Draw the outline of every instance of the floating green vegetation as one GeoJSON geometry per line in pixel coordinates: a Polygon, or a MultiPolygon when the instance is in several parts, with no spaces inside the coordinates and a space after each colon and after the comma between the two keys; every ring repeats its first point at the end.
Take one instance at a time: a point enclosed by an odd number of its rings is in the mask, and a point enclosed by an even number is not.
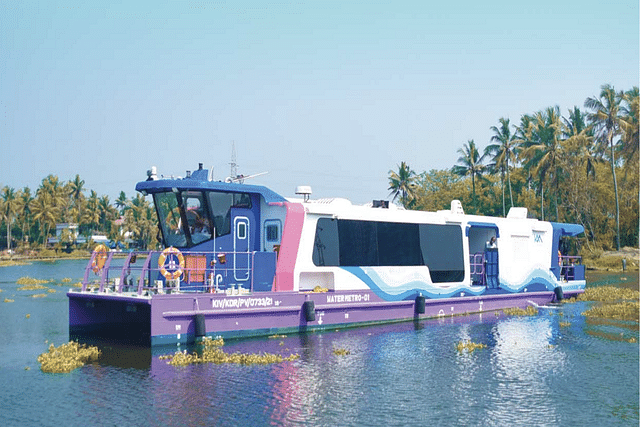
{"type": "Polygon", "coordinates": [[[469,341],[461,341],[457,343],[456,348],[459,353],[461,353],[465,350],[466,350],[470,353],[471,353],[477,349],[479,349],[486,348],[486,344],[480,343],[476,343],[469,341]]]}
{"type": "Polygon", "coordinates": [[[54,289],[48,289],[47,292],[50,293],[56,293],[56,290],[54,289]]]}
{"type": "Polygon", "coordinates": [[[350,350],[343,348],[334,348],[333,350],[333,354],[337,356],[345,356],[351,354],[350,350]]]}
{"type": "Polygon", "coordinates": [[[600,317],[621,320],[634,321],[638,322],[640,311],[640,305],[638,301],[625,301],[619,303],[598,305],[593,307],[582,313],[584,316],[591,317],[600,317]]]}
{"type": "Polygon", "coordinates": [[[41,371],[51,373],[67,373],[86,364],[97,360],[102,352],[97,347],[82,345],[71,340],[68,344],[63,344],[56,348],[52,343],[48,351],[40,355],[37,360],[41,365],[41,371]]]}
{"type": "Polygon", "coordinates": [[[5,298],[4,301],[6,303],[13,303],[14,301],[13,299],[5,298]]]}
{"type": "Polygon", "coordinates": [[[572,324],[569,322],[561,322],[559,323],[560,327],[568,327],[572,324]]]}
{"type": "Polygon", "coordinates": [[[25,317],[26,318],[28,319],[32,316],[30,314],[26,314],[25,317]]]}
{"type": "Polygon", "coordinates": [[[522,316],[534,316],[538,314],[538,309],[533,306],[527,306],[526,309],[516,308],[518,307],[511,308],[507,308],[502,310],[505,315],[522,316]]]}
{"type": "Polygon", "coordinates": [[[0,260],[0,267],[20,266],[29,265],[30,265],[30,263],[22,261],[10,260],[0,260]]]}
{"type": "Polygon", "coordinates": [[[627,288],[623,288],[612,286],[600,286],[596,287],[586,288],[584,293],[578,296],[578,301],[592,301],[612,303],[613,302],[618,302],[624,300],[638,300],[640,297],[640,293],[639,291],[627,288]]]}
{"type": "Polygon", "coordinates": [[[267,337],[270,339],[273,339],[286,338],[286,335],[281,335],[275,334],[267,337]]]}
{"type": "Polygon", "coordinates": [[[51,282],[50,280],[37,279],[26,276],[27,277],[21,277],[15,282],[19,285],[39,285],[51,282]]]}
{"type": "Polygon", "coordinates": [[[166,363],[176,366],[186,366],[191,364],[204,363],[227,364],[235,364],[250,365],[259,364],[263,365],[283,362],[284,361],[291,361],[299,358],[299,354],[294,354],[284,357],[278,354],[264,353],[255,354],[245,353],[237,353],[227,354],[221,348],[224,344],[223,338],[213,339],[206,336],[203,340],[204,348],[201,355],[194,353],[187,353],[187,351],[177,352],[173,355],[160,356],[161,360],[170,360],[166,363]]]}
{"type": "Polygon", "coordinates": [[[73,280],[70,278],[64,278],[60,281],[63,283],[69,283],[73,280]]]}
{"type": "Polygon", "coordinates": [[[34,284],[36,285],[25,285],[18,288],[17,289],[17,290],[22,291],[28,291],[39,290],[48,289],[47,287],[39,284],[34,284]]]}
{"type": "Polygon", "coordinates": [[[41,294],[36,294],[30,296],[33,298],[43,298],[47,296],[47,295],[43,293],[41,294]]]}
{"type": "Polygon", "coordinates": [[[595,317],[608,318],[620,320],[634,321],[638,322],[640,314],[640,292],[629,288],[621,288],[613,286],[599,286],[601,287],[587,288],[583,294],[579,295],[578,300],[583,301],[593,301],[602,303],[593,307],[582,313],[585,317],[595,317]]]}

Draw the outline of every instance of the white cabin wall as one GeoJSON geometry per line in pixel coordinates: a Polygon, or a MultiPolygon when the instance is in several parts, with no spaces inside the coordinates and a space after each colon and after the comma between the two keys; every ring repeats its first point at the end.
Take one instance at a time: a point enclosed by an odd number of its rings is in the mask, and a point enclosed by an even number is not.
{"type": "Polygon", "coordinates": [[[511,284],[522,283],[536,269],[548,270],[550,257],[552,229],[549,223],[544,223],[534,220],[507,220],[499,222],[500,236],[498,245],[499,251],[499,268],[501,281],[511,284]]]}
{"type": "Polygon", "coordinates": [[[362,281],[342,268],[338,267],[316,266],[313,262],[312,256],[314,247],[317,222],[320,217],[331,217],[326,215],[317,215],[306,213],[294,273],[294,291],[308,291],[312,290],[317,286],[331,290],[358,290],[369,289],[362,281]]]}

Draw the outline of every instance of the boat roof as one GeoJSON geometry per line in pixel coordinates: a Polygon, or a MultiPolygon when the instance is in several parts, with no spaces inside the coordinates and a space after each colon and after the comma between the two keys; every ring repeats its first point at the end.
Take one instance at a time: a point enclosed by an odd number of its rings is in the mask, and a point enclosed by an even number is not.
{"type": "Polygon", "coordinates": [[[584,232],[584,227],[579,224],[561,223],[551,222],[552,228],[553,226],[554,231],[556,230],[560,232],[562,236],[576,236],[583,232],[584,232]]]}
{"type": "Polygon", "coordinates": [[[262,196],[266,203],[279,203],[287,201],[284,197],[266,187],[262,186],[219,181],[209,181],[207,178],[208,173],[195,173],[201,171],[197,171],[187,178],[163,179],[151,179],[137,183],[135,190],[144,193],[153,193],[177,190],[183,191],[186,190],[202,191],[207,190],[220,192],[257,194],[262,196]]]}

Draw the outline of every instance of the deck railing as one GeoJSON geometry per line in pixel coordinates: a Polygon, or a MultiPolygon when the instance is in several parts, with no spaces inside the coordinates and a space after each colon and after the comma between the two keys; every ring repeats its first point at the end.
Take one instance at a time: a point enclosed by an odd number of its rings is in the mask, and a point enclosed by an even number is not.
{"type": "Polygon", "coordinates": [[[481,253],[470,254],[470,271],[472,284],[484,286],[486,284],[485,277],[485,257],[483,252],[479,252],[481,253]]]}
{"type": "Polygon", "coordinates": [[[584,265],[582,265],[582,257],[578,256],[567,256],[563,255],[561,259],[561,263],[559,267],[560,276],[559,279],[566,281],[580,280],[584,280],[584,265]]]}
{"type": "Polygon", "coordinates": [[[206,252],[185,252],[181,254],[184,262],[179,277],[174,278],[162,276],[158,261],[163,252],[151,251],[123,253],[111,251],[101,256],[106,257],[100,269],[98,259],[100,255],[94,252],[87,265],[82,283],[82,291],[94,291],[106,293],[136,293],[140,295],[147,293],[204,292],[221,292],[239,294],[254,291],[256,277],[255,268],[257,262],[262,270],[267,270],[267,274],[258,275],[262,280],[262,286],[268,286],[270,272],[275,272],[276,253],[254,252],[226,252],[222,253],[206,252]]]}

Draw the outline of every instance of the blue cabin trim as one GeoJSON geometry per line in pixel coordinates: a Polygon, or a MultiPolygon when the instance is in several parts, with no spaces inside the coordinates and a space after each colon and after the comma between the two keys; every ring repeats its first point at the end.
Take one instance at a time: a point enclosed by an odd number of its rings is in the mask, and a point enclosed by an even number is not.
{"type": "Polygon", "coordinates": [[[277,193],[267,188],[262,186],[214,181],[194,179],[192,174],[192,177],[179,180],[171,179],[152,180],[148,181],[140,182],[136,185],[136,190],[144,194],[167,191],[171,191],[175,189],[179,191],[186,190],[192,190],[245,193],[252,194],[257,194],[263,197],[267,204],[283,202],[287,200],[277,193]]]}

